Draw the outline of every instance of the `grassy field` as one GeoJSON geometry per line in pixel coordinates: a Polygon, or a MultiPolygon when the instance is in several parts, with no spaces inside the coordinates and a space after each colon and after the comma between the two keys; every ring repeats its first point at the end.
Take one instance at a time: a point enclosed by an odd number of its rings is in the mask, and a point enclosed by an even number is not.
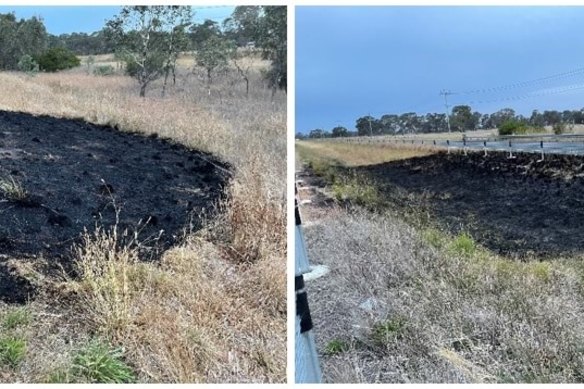
{"type": "MultiPolygon", "coordinates": [[[[516,261],[485,249],[465,232],[453,235],[430,224],[413,223],[389,209],[376,207],[375,198],[360,197],[365,205],[373,206],[373,212],[353,203],[347,207],[345,202],[329,206],[316,201],[302,206],[307,224],[304,231],[312,264],[324,264],[330,268],[330,274],[307,283],[324,376],[327,382],[460,382],[464,383],[543,382],[582,382],[584,378],[584,326],[579,318],[584,311],[584,255],[538,260],[516,261]],[[311,219],[311,215],[319,215],[319,219],[311,219]]],[[[322,155],[335,155],[336,163],[355,164],[355,157],[341,153],[330,143],[320,142],[317,149],[301,142],[297,155],[310,165],[323,163],[322,155]]],[[[324,175],[328,187],[318,190],[335,197],[334,184],[324,175]]],[[[309,187],[299,192],[302,199],[310,199],[316,193],[309,187]]],[[[386,160],[402,159],[405,151],[397,151],[386,160]]],[[[379,161],[378,148],[371,148],[372,161],[379,161]]],[[[361,147],[358,155],[368,155],[361,147]]]]}
{"type": "MultiPolygon", "coordinates": [[[[138,98],[138,82],[121,74],[101,77],[92,75],[85,65],[67,72],[32,76],[8,72],[0,73],[3,92],[0,96],[0,109],[69,118],[80,118],[93,123],[114,126],[123,131],[135,131],[170,138],[190,147],[209,152],[233,167],[233,176],[226,190],[224,202],[218,205],[219,217],[206,221],[206,227],[195,234],[187,233],[183,242],[165,253],[159,263],[140,262],[137,251],[119,244],[116,229],[87,232],[82,243],[74,247],[79,277],[43,273],[40,259],[33,263],[23,258],[2,258],[22,276],[33,282],[40,292],[38,297],[23,307],[0,303],[0,382],[284,382],[286,373],[286,182],[286,95],[280,92],[273,95],[259,74],[266,62],[250,59],[250,94],[246,96],[244,84],[231,68],[216,76],[209,92],[204,80],[186,68],[187,59],[182,59],[176,86],[170,87],[165,98],[161,98],[161,80],[152,84],[145,99],[138,98]]],[[[111,57],[100,57],[96,64],[110,63],[111,57]]]]}
{"type": "Polygon", "coordinates": [[[370,145],[324,142],[296,141],[296,148],[299,154],[300,158],[304,160],[328,162],[345,166],[359,166],[370,165],[418,156],[429,155],[434,151],[420,148],[401,148],[388,144],[374,144],[370,145]]]}

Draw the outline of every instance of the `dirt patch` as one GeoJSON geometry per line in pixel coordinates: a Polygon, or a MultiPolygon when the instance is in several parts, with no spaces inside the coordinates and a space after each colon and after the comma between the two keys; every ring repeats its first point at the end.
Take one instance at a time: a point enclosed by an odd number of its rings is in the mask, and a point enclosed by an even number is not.
{"type": "MultiPolygon", "coordinates": [[[[26,191],[26,198],[15,198],[5,192],[0,194],[0,252],[6,257],[46,258],[67,265],[71,262],[70,248],[85,229],[92,230],[98,225],[108,227],[117,223],[116,209],[119,209],[118,229],[133,232],[139,229],[142,240],[148,241],[149,249],[144,251],[144,259],[154,259],[179,239],[185,227],[195,230],[200,228],[201,216],[212,214],[214,204],[222,195],[227,178],[224,171],[226,167],[211,156],[158,137],[126,133],[110,127],[98,126],[82,121],[0,111],[0,179],[11,179],[26,191]]],[[[0,258],[0,286],[10,277],[0,258]]],[[[0,288],[0,300],[6,294],[4,289],[0,288]]]]}
{"type": "Polygon", "coordinates": [[[377,183],[387,204],[402,210],[427,213],[443,227],[454,233],[464,230],[470,232],[474,239],[494,252],[519,258],[538,257],[550,257],[584,252],[584,230],[581,225],[584,218],[584,158],[572,156],[547,156],[544,162],[538,162],[539,156],[530,154],[518,154],[516,159],[508,159],[506,153],[490,153],[485,157],[482,153],[456,154],[440,154],[352,169],[361,174],[368,175],[377,183]]]}

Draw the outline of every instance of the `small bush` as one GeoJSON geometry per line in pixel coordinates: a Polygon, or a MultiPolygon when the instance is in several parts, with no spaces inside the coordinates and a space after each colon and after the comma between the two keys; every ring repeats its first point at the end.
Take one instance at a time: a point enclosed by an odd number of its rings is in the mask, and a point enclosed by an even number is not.
{"type": "Polygon", "coordinates": [[[78,57],[66,48],[60,47],[56,47],[48,50],[42,54],[38,57],[37,61],[41,70],[49,72],[56,72],[62,70],[73,68],[80,65],[80,61],[78,57]]]}
{"type": "Polygon", "coordinates": [[[24,72],[28,74],[36,74],[39,70],[39,64],[34,60],[32,56],[25,54],[20,59],[17,65],[18,70],[22,72],[24,72]]]}
{"type": "Polygon", "coordinates": [[[20,326],[27,325],[30,321],[30,315],[28,311],[24,308],[18,308],[8,313],[7,313],[2,322],[2,326],[4,329],[11,330],[16,328],[20,326]]]}
{"type": "Polygon", "coordinates": [[[109,76],[114,74],[115,70],[113,66],[109,65],[99,65],[94,68],[93,73],[94,75],[99,76],[109,76]]]}
{"type": "Polygon", "coordinates": [[[498,130],[499,131],[499,135],[508,135],[526,133],[527,131],[527,126],[524,124],[515,120],[508,120],[501,125],[498,130]]]}
{"type": "Polygon", "coordinates": [[[73,360],[73,365],[69,374],[61,372],[52,377],[54,379],[65,379],[70,382],[72,377],[74,381],[86,381],[92,383],[131,383],[137,381],[132,369],[122,360],[123,356],[122,350],[118,349],[112,349],[107,345],[99,341],[93,341],[83,349],[76,354],[73,360]]]}
{"type": "Polygon", "coordinates": [[[331,341],[326,345],[325,350],[325,354],[330,355],[335,355],[349,351],[350,347],[350,346],[346,341],[336,339],[331,341]]]}
{"type": "Polygon", "coordinates": [[[557,123],[552,126],[552,127],[554,134],[559,135],[560,135],[566,132],[567,127],[565,123],[557,123]]]}
{"type": "Polygon", "coordinates": [[[23,359],[25,354],[26,348],[26,342],[24,339],[16,337],[4,337],[0,339],[0,366],[5,365],[13,368],[18,366],[18,365],[23,359]]]}

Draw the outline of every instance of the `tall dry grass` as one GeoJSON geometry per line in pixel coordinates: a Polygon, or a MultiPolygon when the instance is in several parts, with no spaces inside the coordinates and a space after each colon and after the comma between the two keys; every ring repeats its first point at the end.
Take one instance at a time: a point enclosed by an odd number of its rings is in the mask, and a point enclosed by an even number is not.
{"type": "Polygon", "coordinates": [[[582,382],[584,335],[584,327],[580,317],[584,311],[581,258],[559,258],[554,262],[536,262],[516,263],[488,252],[460,237],[450,237],[437,231],[419,231],[400,221],[397,215],[375,215],[359,210],[352,212],[338,210],[333,217],[314,222],[305,231],[310,257],[314,263],[329,265],[330,274],[308,283],[315,330],[326,382],[394,383],[415,382],[468,383],[547,383],[582,382]],[[326,353],[331,344],[347,344],[346,350],[326,353]]]}
{"type": "Polygon", "coordinates": [[[94,334],[124,348],[126,357],[142,382],[284,382],[286,372],[286,237],[285,233],[286,97],[281,91],[275,94],[264,84],[258,66],[250,72],[251,90],[247,97],[244,85],[232,68],[219,73],[209,91],[203,77],[184,68],[179,72],[176,85],[169,87],[165,97],[161,98],[161,81],[153,83],[144,99],[138,98],[138,84],[124,75],[100,77],[87,74],[85,67],[58,74],[40,74],[34,77],[8,72],[0,73],[3,92],[0,96],[0,109],[86,120],[97,124],[113,126],[122,131],[135,131],[174,139],[190,147],[209,152],[230,165],[233,174],[217,219],[207,221],[207,228],[164,254],[159,264],[139,262],[135,250],[121,244],[114,231],[102,230],[86,234],[83,244],[76,249],[80,280],[48,283],[31,307],[41,319],[50,310],[60,316],[53,321],[63,328],[75,328],[77,333],[64,335],[79,340],[62,344],[62,336],[43,337],[42,323],[33,323],[28,331],[31,349],[44,350],[38,356],[29,355],[18,369],[0,375],[2,381],[46,381],[53,371],[70,362],[67,358],[81,342],[94,334]],[[60,354],[58,358],[50,352],[52,347],[60,354]]]}

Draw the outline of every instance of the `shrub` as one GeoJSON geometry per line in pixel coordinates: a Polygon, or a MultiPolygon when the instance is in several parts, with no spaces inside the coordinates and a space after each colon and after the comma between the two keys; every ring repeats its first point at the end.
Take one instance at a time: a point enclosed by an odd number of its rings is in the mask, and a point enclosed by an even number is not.
{"type": "Polygon", "coordinates": [[[28,74],[34,74],[38,72],[39,70],[39,64],[34,60],[32,56],[25,54],[20,59],[17,65],[18,70],[24,72],[28,74]]]}
{"type": "Polygon", "coordinates": [[[559,135],[560,135],[566,132],[566,124],[561,122],[553,125],[552,127],[554,134],[559,135]]]}
{"type": "Polygon", "coordinates": [[[58,71],[72,68],[80,65],[80,60],[72,52],[65,48],[61,47],[56,47],[50,49],[46,51],[38,57],[37,61],[41,70],[49,72],[54,72],[58,71]]]}
{"type": "Polygon", "coordinates": [[[102,65],[95,67],[93,71],[93,74],[99,76],[106,76],[113,75],[115,71],[114,67],[110,65],[102,65]]]}
{"type": "Polygon", "coordinates": [[[518,134],[527,132],[527,127],[525,124],[515,120],[508,120],[501,125],[498,130],[499,131],[499,135],[507,135],[518,134]]]}

